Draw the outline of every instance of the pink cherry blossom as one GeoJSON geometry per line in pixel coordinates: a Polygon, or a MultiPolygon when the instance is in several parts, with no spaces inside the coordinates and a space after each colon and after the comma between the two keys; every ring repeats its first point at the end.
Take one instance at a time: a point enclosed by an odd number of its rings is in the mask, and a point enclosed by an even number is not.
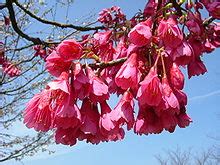
{"type": "Polygon", "coordinates": [[[119,42],[116,48],[113,59],[117,59],[122,58],[127,56],[127,48],[126,41],[125,37],[122,37],[119,42]]]}
{"type": "Polygon", "coordinates": [[[178,45],[178,46],[174,48],[170,47],[166,47],[166,51],[173,60],[175,62],[179,65],[186,65],[192,60],[193,56],[193,51],[191,46],[186,42],[183,42],[178,45]]]}
{"type": "MultiPolygon", "coordinates": [[[[220,23],[214,21],[220,17],[219,7],[220,2],[217,0],[210,0],[188,1],[183,4],[174,4],[174,2],[149,0],[146,5],[143,12],[141,11],[137,13],[128,21],[119,7],[115,6],[102,10],[99,14],[98,20],[103,26],[97,26],[85,27],[84,31],[90,30],[93,32],[83,35],[80,43],[73,39],[65,40],[55,46],[51,44],[41,45],[34,46],[36,56],[46,59],[46,68],[49,73],[56,78],[50,82],[42,92],[34,96],[27,105],[24,114],[24,122],[27,127],[32,128],[36,130],[45,132],[51,129],[55,131],[55,139],[57,144],[74,145],[79,141],[95,144],[102,142],[107,142],[120,140],[124,138],[125,134],[124,128],[128,130],[134,129],[134,132],[139,135],[158,134],[163,131],[174,132],[177,126],[184,128],[188,126],[192,121],[186,112],[187,100],[187,95],[183,92],[185,76],[181,70],[187,68],[189,78],[196,75],[204,74],[207,70],[201,58],[205,53],[210,53],[220,46],[220,23]],[[107,101],[110,98],[110,94],[115,94],[120,97],[113,111],[107,101]],[[205,18],[203,17],[205,8],[208,13],[211,17],[205,18]],[[134,111],[135,104],[139,105],[134,111]]],[[[10,49],[8,44],[4,50],[4,44],[0,41],[0,64],[6,74],[13,75],[17,74],[16,68],[20,71],[17,66],[8,61],[10,49]]]]}
{"type": "Polygon", "coordinates": [[[86,142],[89,142],[93,144],[98,144],[101,140],[102,142],[104,138],[101,134],[99,129],[99,125],[100,115],[98,111],[97,103],[94,104],[93,102],[86,98],[83,101],[81,109],[82,121],[82,123],[80,127],[80,131],[79,140],[85,140],[86,138],[86,142]]]}
{"type": "Polygon", "coordinates": [[[110,31],[102,32],[98,32],[94,34],[94,39],[96,39],[100,45],[104,45],[109,42],[110,38],[112,35],[112,31],[108,30],[110,31]]]}
{"type": "Polygon", "coordinates": [[[178,24],[175,18],[173,17],[169,17],[168,19],[164,19],[160,21],[158,29],[158,36],[162,38],[163,41],[165,46],[172,48],[174,48],[178,46],[178,45],[182,43],[183,39],[183,35],[181,30],[180,29],[177,24],[178,24]]]}
{"type": "Polygon", "coordinates": [[[62,58],[58,55],[56,51],[52,51],[52,52],[46,59],[46,64],[45,66],[48,72],[54,76],[59,77],[62,72],[68,72],[70,68],[71,64],[71,62],[63,62],[62,58]]]}
{"type": "Polygon", "coordinates": [[[204,44],[204,52],[210,53],[216,49],[214,48],[216,48],[220,47],[220,36],[219,38],[220,32],[220,23],[216,23],[209,25],[209,32],[206,37],[207,37],[204,44]]]}
{"type": "Polygon", "coordinates": [[[24,111],[24,121],[25,125],[29,128],[33,128],[37,131],[41,131],[45,132],[49,130],[51,127],[53,120],[54,113],[51,106],[51,91],[49,90],[43,90],[41,93],[37,94],[27,103],[26,108],[24,111]]]}
{"type": "Polygon", "coordinates": [[[74,76],[73,81],[73,88],[75,97],[76,97],[82,100],[86,97],[90,95],[89,94],[91,91],[91,86],[89,78],[87,77],[80,63],[75,63],[74,66],[73,72],[74,76]]]}
{"type": "Polygon", "coordinates": [[[127,129],[129,130],[133,127],[134,121],[134,100],[132,93],[128,91],[126,91],[123,95],[121,99],[118,103],[114,109],[111,113],[111,120],[122,124],[127,123],[127,129]]]}
{"type": "Polygon", "coordinates": [[[49,48],[47,49],[45,48],[41,45],[36,45],[32,48],[36,51],[34,55],[35,56],[39,56],[46,61],[46,59],[48,55],[48,54],[52,53],[53,49],[49,48]]]}
{"type": "Polygon", "coordinates": [[[178,116],[177,114],[178,124],[178,125],[180,128],[184,128],[189,125],[192,121],[192,119],[187,115],[185,111],[186,111],[185,107],[182,107],[181,112],[178,116]]]}
{"type": "Polygon", "coordinates": [[[136,121],[134,127],[134,132],[141,135],[143,134],[147,134],[146,135],[154,133],[155,134],[161,133],[163,131],[163,127],[162,123],[159,119],[159,118],[155,113],[153,109],[149,107],[146,108],[140,107],[136,121]]]}
{"type": "Polygon", "coordinates": [[[78,128],[70,128],[64,129],[62,128],[58,128],[55,133],[55,140],[57,144],[61,144],[73,146],[74,145],[77,143],[78,132],[78,128]]]}
{"type": "Polygon", "coordinates": [[[121,129],[121,125],[113,121],[111,115],[111,110],[107,103],[106,102],[102,102],[101,104],[100,102],[101,108],[101,115],[99,123],[100,130],[102,135],[106,138],[106,141],[115,141],[120,140],[124,138],[124,131],[122,127],[121,129]]]}
{"type": "Polygon", "coordinates": [[[124,90],[120,87],[118,87],[115,81],[115,76],[118,72],[121,66],[122,65],[117,65],[119,66],[112,67],[112,69],[108,72],[109,78],[107,76],[106,80],[108,84],[109,88],[109,93],[117,93],[115,94],[119,95],[124,93],[124,90]]]}
{"type": "Polygon", "coordinates": [[[171,85],[177,89],[182,90],[184,86],[184,76],[179,67],[174,63],[173,63],[171,68],[170,69],[170,79],[171,85]]]}
{"type": "Polygon", "coordinates": [[[65,72],[62,72],[60,76],[59,75],[58,79],[54,80],[53,81],[48,83],[48,87],[49,86],[51,90],[60,90],[68,94],[70,94],[70,90],[69,79],[69,74],[65,72]]]}
{"type": "Polygon", "coordinates": [[[146,76],[142,82],[140,82],[140,86],[137,93],[137,98],[139,102],[140,105],[146,105],[155,106],[159,105],[160,102],[162,98],[162,94],[161,87],[160,79],[158,78],[157,69],[154,67],[152,67],[149,72],[147,76],[146,76]]]}
{"type": "Polygon", "coordinates": [[[205,66],[200,58],[198,58],[196,59],[190,63],[189,64],[187,67],[188,71],[188,77],[191,78],[193,76],[197,75],[197,76],[201,74],[203,74],[207,72],[207,70],[205,66]]]}
{"type": "Polygon", "coordinates": [[[162,113],[161,118],[162,124],[165,130],[169,131],[170,132],[174,132],[176,126],[178,122],[178,121],[175,115],[174,115],[168,111],[166,113],[166,111],[162,113]]]}
{"type": "Polygon", "coordinates": [[[125,90],[128,90],[126,89],[130,88],[136,89],[138,87],[138,83],[140,80],[140,73],[137,67],[137,55],[138,54],[134,53],[130,55],[130,56],[127,60],[121,67],[119,71],[117,73],[115,77],[115,82],[117,85],[118,86],[125,90]]]}
{"type": "Polygon", "coordinates": [[[188,42],[192,48],[193,52],[193,56],[192,60],[195,58],[197,58],[201,56],[204,50],[204,46],[202,42],[198,39],[196,39],[196,38],[192,36],[192,37],[189,38],[188,42]]]}
{"type": "Polygon", "coordinates": [[[59,56],[60,56],[62,61],[67,62],[78,59],[82,56],[82,46],[78,42],[73,39],[68,39],[70,40],[65,40],[59,44],[57,48],[56,47],[56,51],[58,55],[59,56]]]}
{"type": "Polygon", "coordinates": [[[105,32],[99,32],[94,34],[94,39],[92,40],[92,44],[95,45],[91,48],[92,52],[90,53],[94,54],[93,53],[97,56],[99,56],[102,61],[109,61],[113,60],[113,54],[115,53],[115,49],[113,45],[112,36],[112,31],[107,31],[105,32]]]}
{"type": "Polygon", "coordinates": [[[81,122],[81,115],[79,109],[75,103],[74,102],[74,98],[72,98],[72,95],[65,95],[62,101],[59,103],[55,109],[55,116],[54,123],[54,127],[60,127],[64,129],[78,127],[81,122]]]}
{"type": "Polygon", "coordinates": [[[143,46],[144,46],[148,45],[151,41],[152,34],[151,29],[151,20],[146,20],[148,21],[142,22],[138,24],[132,29],[128,35],[129,39],[130,42],[140,47],[143,46]]]}
{"type": "Polygon", "coordinates": [[[179,103],[170,86],[168,82],[168,80],[165,76],[163,79],[162,77],[162,96],[164,100],[168,105],[168,107],[173,109],[177,109],[177,111],[178,111],[180,107],[179,108],[179,103]]]}
{"type": "Polygon", "coordinates": [[[215,47],[214,43],[211,43],[213,42],[208,39],[207,38],[204,44],[204,52],[210,53],[215,50],[216,46],[215,47]]]}
{"type": "Polygon", "coordinates": [[[100,115],[97,108],[97,105],[93,103],[88,99],[84,99],[82,104],[81,111],[82,119],[82,123],[80,127],[80,129],[84,134],[89,135],[87,134],[96,135],[98,133],[99,125],[99,121],[100,115]]]}
{"type": "Polygon", "coordinates": [[[92,85],[92,87],[89,98],[94,102],[101,102],[106,100],[109,99],[108,86],[97,76],[95,74],[91,68],[87,67],[87,74],[91,82],[90,82],[92,85]]]}
{"type": "Polygon", "coordinates": [[[203,21],[200,14],[198,13],[196,13],[188,12],[187,18],[189,19],[186,21],[186,25],[193,36],[194,35],[201,35],[203,34],[205,29],[203,25],[203,21]]]}

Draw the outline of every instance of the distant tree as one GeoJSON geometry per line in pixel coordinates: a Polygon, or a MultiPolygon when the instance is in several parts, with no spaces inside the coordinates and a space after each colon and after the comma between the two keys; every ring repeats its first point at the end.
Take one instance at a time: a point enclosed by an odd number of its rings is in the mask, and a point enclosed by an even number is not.
{"type": "Polygon", "coordinates": [[[159,164],[160,165],[219,165],[220,163],[220,158],[219,156],[220,150],[216,150],[216,148],[212,148],[205,151],[195,152],[194,153],[191,149],[187,150],[181,150],[178,146],[175,150],[171,150],[165,151],[165,156],[157,155],[156,158],[159,164]]]}

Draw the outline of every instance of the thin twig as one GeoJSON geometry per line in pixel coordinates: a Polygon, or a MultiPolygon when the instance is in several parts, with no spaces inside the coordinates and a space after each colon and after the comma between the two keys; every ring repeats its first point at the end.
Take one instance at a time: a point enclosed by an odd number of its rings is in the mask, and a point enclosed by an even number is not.
{"type": "Polygon", "coordinates": [[[39,17],[31,12],[27,9],[21,4],[16,0],[14,0],[14,3],[19,7],[26,13],[33,18],[37,20],[42,23],[52,25],[63,28],[72,28],[79,31],[86,31],[95,30],[104,29],[104,26],[90,27],[84,26],[86,27],[81,26],[77,26],[72,24],[68,24],[60,23],[53,21],[47,20],[40,17],[39,17]]]}

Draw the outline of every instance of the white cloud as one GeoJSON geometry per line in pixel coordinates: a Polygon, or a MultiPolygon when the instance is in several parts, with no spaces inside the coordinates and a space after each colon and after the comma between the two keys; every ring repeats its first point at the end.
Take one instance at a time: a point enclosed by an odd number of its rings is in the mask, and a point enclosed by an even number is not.
{"type": "Polygon", "coordinates": [[[220,90],[217,90],[203,95],[196,96],[189,98],[189,101],[193,101],[203,99],[216,95],[220,95],[220,90]]]}

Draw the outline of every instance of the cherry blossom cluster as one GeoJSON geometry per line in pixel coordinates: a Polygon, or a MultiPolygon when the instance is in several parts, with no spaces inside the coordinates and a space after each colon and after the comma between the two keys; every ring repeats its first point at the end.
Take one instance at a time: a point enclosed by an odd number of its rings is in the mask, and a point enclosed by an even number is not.
{"type": "Polygon", "coordinates": [[[22,71],[11,62],[5,58],[5,48],[3,43],[1,41],[0,43],[0,66],[2,67],[2,71],[5,75],[6,74],[11,77],[19,76],[21,72],[22,71]]]}
{"type": "Polygon", "coordinates": [[[201,58],[204,53],[210,53],[216,48],[220,46],[220,24],[212,21],[220,18],[219,7],[219,1],[198,1],[194,3],[190,1],[186,3],[166,0],[161,1],[149,0],[145,7],[144,11],[137,14],[128,21],[118,6],[108,9],[104,9],[100,14],[98,19],[106,28],[91,35],[84,35],[81,41],[76,41],[73,39],[66,40],[57,45],[46,58],[46,70],[56,78],[49,83],[43,91],[35,95],[27,104],[24,114],[24,122],[28,128],[33,128],[37,131],[45,132],[51,130],[55,131],[55,139],[57,144],[73,145],[80,141],[84,141],[96,144],[102,142],[115,141],[123,139],[125,134],[125,129],[132,130],[138,135],[158,134],[165,130],[173,133],[176,127],[184,128],[190,124],[191,118],[186,114],[187,96],[183,91],[185,77],[180,67],[187,68],[189,78],[196,75],[204,74],[207,70],[201,58]],[[119,96],[119,101],[112,109],[108,104],[109,97],[114,94],[119,96]],[[202,8],[206,8],[211,17],[204,19],[201,14],[202,8]],[[186,5],[185,9],[182,5],[186,5]]]}

